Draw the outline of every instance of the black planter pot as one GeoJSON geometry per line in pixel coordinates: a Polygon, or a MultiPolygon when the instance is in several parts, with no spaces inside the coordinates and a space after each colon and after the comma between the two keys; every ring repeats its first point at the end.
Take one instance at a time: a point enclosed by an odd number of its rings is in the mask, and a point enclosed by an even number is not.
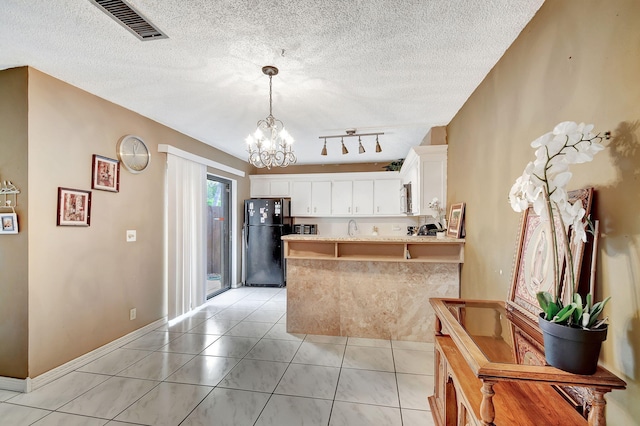
{"type": "Polygon", "coordinates": [[[569,327],[548,321],[544,318],[544,313],[540,313],[539,324],[543,334],[544,341],[545,357],[548,364],[562,370],[576,374],[590,375],[596,372],[602,342],[606,339],[608,326],[605,324],[596,329],[587,330],[580,328],[569,327]]]}

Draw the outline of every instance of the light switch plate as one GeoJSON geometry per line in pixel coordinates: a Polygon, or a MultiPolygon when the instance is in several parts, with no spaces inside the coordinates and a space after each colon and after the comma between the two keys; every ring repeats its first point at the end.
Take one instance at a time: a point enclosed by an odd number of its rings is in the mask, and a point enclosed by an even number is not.
{"type": "Polygon", "coordinates": [[[135,242],[137,237],[136,232],[136,230],[127,230],[126,233],[126,241],[129,242],[135,242]]]}

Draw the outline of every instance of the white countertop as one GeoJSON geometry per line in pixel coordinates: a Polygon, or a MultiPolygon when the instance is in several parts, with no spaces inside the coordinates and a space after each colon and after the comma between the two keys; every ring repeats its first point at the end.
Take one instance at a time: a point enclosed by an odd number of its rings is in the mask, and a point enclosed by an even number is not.
{"type": "Polygon", "coordinates": [[[290,234],[282,237],[282,240],[289,241],[332,242],[378,242],[382,243],[387,242],[410,243],[450,243],[454,242],[459,243],[464,243],[465,239],[448,238],[450,237],[438,238],[434,236],[377,236],[365,235],[347,236],[343,235],[333,236],[326,236],[302,234],[290,234]]]}

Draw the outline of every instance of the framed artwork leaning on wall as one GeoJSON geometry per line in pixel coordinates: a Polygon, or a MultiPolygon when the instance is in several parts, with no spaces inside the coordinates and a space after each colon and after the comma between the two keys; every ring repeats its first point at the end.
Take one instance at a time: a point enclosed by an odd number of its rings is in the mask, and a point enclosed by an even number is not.
{"type": "Polygon", "coordinates": [[[448,220],[447,237],[458,238],[462,238],[462,231],[464,216],[465,203],[456,203],[451,205],[449,211],[448,220]]]}

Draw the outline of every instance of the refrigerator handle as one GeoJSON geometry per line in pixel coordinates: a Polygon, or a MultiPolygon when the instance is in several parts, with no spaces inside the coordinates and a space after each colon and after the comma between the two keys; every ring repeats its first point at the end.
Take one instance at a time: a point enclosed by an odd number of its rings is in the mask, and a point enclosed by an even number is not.
{"type": "Polygon", "coordinates": [[[245,284],[246,282],[246,258],[248,243],[248,225],[245,223],[243,226],[242,234],[243,234],[243,241],[241,269],[242,269],[242,283],[245,284]]]}

